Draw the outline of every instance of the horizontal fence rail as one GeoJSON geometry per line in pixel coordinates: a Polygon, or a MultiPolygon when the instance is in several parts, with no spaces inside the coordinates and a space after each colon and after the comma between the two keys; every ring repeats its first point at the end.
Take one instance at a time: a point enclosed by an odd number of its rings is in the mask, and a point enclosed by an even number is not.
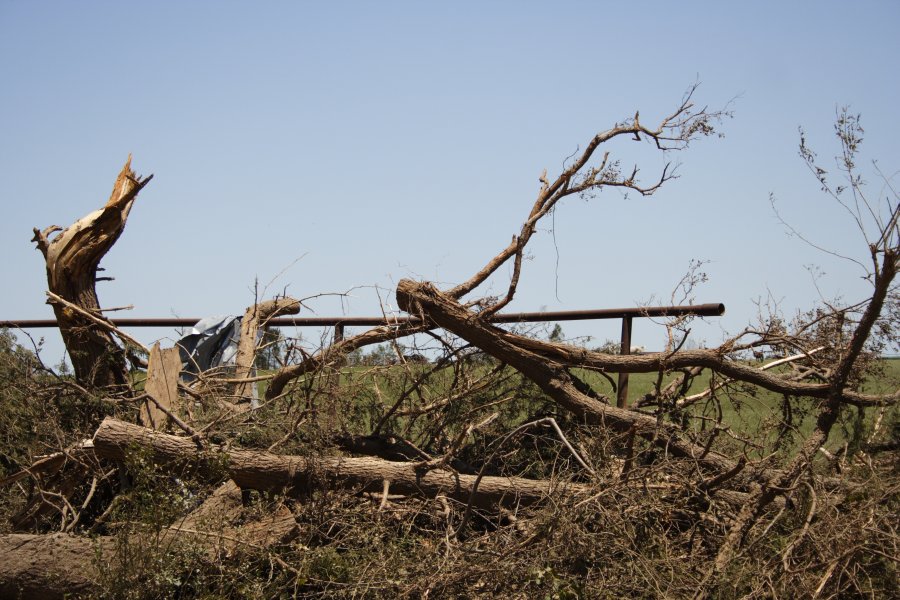
{"type": "MultiPolygon", "coordinates": [[[[725,305],[720,303],[691,305],[602,309],[544,312],[499,313],[489,318],[489,322],[498,323],[550,322],[561,321],[605,319],[626,319],[647,317],[720,316],[725,313],[725,305]]],[[[421,322],[418,317],[395,317],[391,316],[367,317],[341,317],[287,317],[272,319],[267,322],[268,326],[320,327],[325,326],[373,326],[396,325],[421,322]]],[[[202,319],[199,318],[114,318],[108,320],[117,327],[190,327],[202,319]]],[[[56,319],[28,320],[0,320],[0,327],[25,329],[58,327],[56,319]]]]}
{"type": "MultiPolygon", "coordinates": [[[[605,319],[622,319],[622,326],[620,352],[625,355],[631,353],[631,343],[633,319],[638,318],[699,316],[712,317],[724,315],[725,307],[722,303],[693,305],[641,307],[547,312],[498,313],[487,318],[492,323],[548,322],[605,319]]],[[[342,317],[284,317],[269,320],[265,326],[290,327],[335,327],[334,336],[336,342],[344,337],[344,328],[350,326],[391,326],[422,323],[422,319],[412,316],[342,317]]],[[[108,321],[119,328],[141,327],[192,327],[201,318],[119,318],[108,321]]],[[[0,328],[17,328],[22,329],[58,327],[55,319],[41,320],[12,320],[0,321],[0,328]]],[[[627,407],[628,373],[619,373],[617,385],[617,407],[627,407]]]]}

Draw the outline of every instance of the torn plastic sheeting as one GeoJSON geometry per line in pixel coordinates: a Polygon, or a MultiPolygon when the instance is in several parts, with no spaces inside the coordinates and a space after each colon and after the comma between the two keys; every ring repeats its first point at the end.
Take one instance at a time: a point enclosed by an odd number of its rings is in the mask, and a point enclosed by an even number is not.
{"type": "Polygon", "coordinates": [[[234,366],[240,334],[241,317],[231,316],[216,316],[202,319],[194,325],[190,334],[183,337],[177,342],[182,362],[182,378],[189,382],[195,380],[198,373],[220,366],[234,366]]]}
{"type": "MultiPolygon", "coordinates": [[[[182,379],[189,382],[196,380],[198,374],[213,368],[234,366],[240,339],[242,316],[215,316],[205,318],[197,322],[192,329],[191,333],[181,338],[177,343],[182,363],[182,379]]],[[[257,409],[259,396],[257,385],[252,385],[251,409],[257,409]]],[[[263,331],[257,331],[257,345],[262,338],[263,331]]],[[[251,370],[250,377],[256,377],[255,365],[251,370]]]]}

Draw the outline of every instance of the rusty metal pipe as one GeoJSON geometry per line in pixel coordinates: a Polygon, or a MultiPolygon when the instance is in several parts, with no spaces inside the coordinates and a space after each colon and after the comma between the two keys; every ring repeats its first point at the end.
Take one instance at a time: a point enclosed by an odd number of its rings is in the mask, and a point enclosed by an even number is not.
{"type": "MultiPolygon", "coordinates": [[[[559,321],[653,317],[674,317],[690,315],[703,316],[721,316],[725,311],[724,303],[694,305],[580,310],[570,311],[506,313],[497,314],[489,319],[494,323],[552,322],[559,321]]],[[[400,316],[396,317],[286,317],[273,319],[268,322],[269,326],[319,327],[324,326],[373,326],[396,325],[420,321],[415,317],[400,316]]],[[[190,327],[202,319],[199,318],[117,318],[110,321],[117,327],[190,327]]],[[[57,327],[56,319],[38,320],[21,319],[0,321],[0,327],[27,329],[57,327]]]]}

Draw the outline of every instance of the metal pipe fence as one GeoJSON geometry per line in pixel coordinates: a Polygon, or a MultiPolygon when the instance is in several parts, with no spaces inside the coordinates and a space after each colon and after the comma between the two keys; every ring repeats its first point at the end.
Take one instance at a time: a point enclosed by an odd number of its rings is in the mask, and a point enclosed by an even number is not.
{"type": "MultiPolygon", "coordinates": [[[[495,323],[557,322],[562,321],[614,319],[622,319],[620,354],[629,354],[631,350],[633,319],[694,316],[705,317],[722,316],[726,307],[721,303],[710,304],[581,310],[569,311],[502,313],[491,316],[488,321],[495,323]]],[[[269,320],[266,326],[287,327],[335,327],[334,338],[337,341],[343,338],[345,327],[360,326],[383,326],[420,323],[421,319],[411,316],[350,317],[341,316],[337,317],[284,317],[269,320]]],[[[119,328],[145,327],[191,327],[201,318],[116,318],[109,321],[119,328]]],[[[25,329],[58,327],[55,319],[38,320],[10,320],[0,321],[0,328],[12,328],[25,329]]],[[[627,406],[628,373],[619,373],[618,378],[617,407],[627,406]]]]}
{"type": "MultiPolygon", "coordinates": [[[[726,311],[723,303],[693,305],[667,306],[539,312],[499,313],[488,319],[494,323],[554,322],[559,321],[638,318],[643,317],[720,316],[726,311]]],[[[374,326],[395,325],[421,322],[417,317],[383,316],[359,317],[337,316],[339,317],[284,317],[269,320],[267,326],[325,327],[342,325],[346,327],[355,326],[374,326]]],[[[202,319],[198,318],[110,318],[110,322],[117,327],[125,328],[138,327],[190,327],[202,319]]],[[[53,319],[21,319],[0,321],[0,327],[28,329],[57,327],[57,321],[53,319]]]]}

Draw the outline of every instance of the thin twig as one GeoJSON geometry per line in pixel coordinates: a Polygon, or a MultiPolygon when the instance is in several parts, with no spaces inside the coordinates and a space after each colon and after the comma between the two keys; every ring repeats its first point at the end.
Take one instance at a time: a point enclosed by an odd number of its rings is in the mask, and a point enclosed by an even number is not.
{"type": "Polygon", "coordinates": [[[110,332],[118,336],[125,342],[132,345],[149,354],[151,350],[104,318],[94,315],[88,311],[48,290],[46,294],[50,299],[54,303],[60,304],[70,309],[110,332]]]}

